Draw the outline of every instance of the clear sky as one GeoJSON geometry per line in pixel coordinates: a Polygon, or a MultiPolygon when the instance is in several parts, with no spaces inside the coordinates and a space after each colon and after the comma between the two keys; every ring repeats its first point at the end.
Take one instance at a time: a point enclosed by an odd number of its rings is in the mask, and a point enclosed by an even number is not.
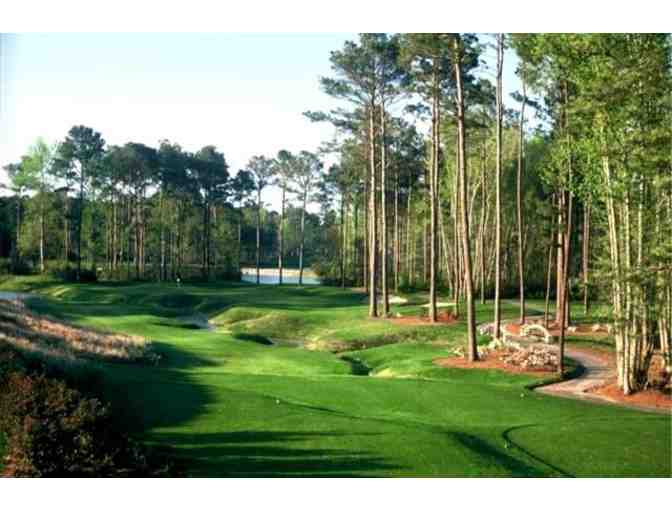
{"type": "MultiPolygon", "coordinates": [[[[250,157],[259,154],[274,156],[278,150],[315,150],[321,142],[332,139],[335,131],[329,125],[311,123],[301,115],[305,110],[327,110],[339,104],[319,90],[319,76],[330,75],[329,52],[341,48],[345,39],[356,39],[356,34],[164,34],[114,33],[43,34],[0,35],[0,167],[19,159],[36,137],[42,136],[49,142],[61,141],[74,124],[83,124],[100,131],[109,145],[135,141],[156,147],[161,138],[176,142],[188,150],[196,150],[205,145],[215,145],[224,153],[233,173],[244,166],[250,157]]],[[[505,59],[505,97],[519,85],[514,73],[515,65],[512,54],[505,59]]],[[[275,194],[271,190],[266,200],[275,203],[275,194]]],[[[4,171],[0,169],[0,182],[6,182],[4,171]]]]}

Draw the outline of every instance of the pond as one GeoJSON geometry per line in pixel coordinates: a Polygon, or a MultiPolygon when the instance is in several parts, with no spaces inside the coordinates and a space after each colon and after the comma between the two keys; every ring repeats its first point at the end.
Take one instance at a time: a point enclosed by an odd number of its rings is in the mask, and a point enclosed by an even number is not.
{"type": "MultiPolygon", "coordinates": [[[[260,284],[264,284],[271,285],[279,283],[279,274],[277,269],[270,269],[266,268],[260,270],[260,284]]],[[[299,274],[298,270],[292,269],[283,270],[283,284],[299,284],[299,274]]],[[[303,276],[303,285],[320,285],[320,280],[311,270],[305,270],[303,276]]],[[[242,271],[242,281],[252,283],[256,283],[256,272],[255,268],[244,268],[242,271]]]]}

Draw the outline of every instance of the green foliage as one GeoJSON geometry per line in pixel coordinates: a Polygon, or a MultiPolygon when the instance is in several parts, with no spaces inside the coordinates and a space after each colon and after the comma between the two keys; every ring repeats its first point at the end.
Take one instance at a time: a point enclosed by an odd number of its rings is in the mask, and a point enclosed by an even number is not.
{"type": "Polygon", "coordinates": [[[98,399],[86,396],[61,381],[37,372],[27,372],[25,364],[17,354],[0,343],[0,432],[5,438],[7,451],[11,462],[9,466],[12,476],[42,477],[143,476],[160,474],[148,459],[144,448],[119,431],[119,424],[113,421],[108,406],[103,405],[98,399]]]}
{"type": "Polygon", "coordinates": [[[76,268],[71,263],[55,262],[49,263],[48,271],[51,276],[59,279],[65,282],[71,282],[90,283],[98,281],[97,271],[94,269],[89,269],[83,268],[80,272],[78,281],[76,268]]]}

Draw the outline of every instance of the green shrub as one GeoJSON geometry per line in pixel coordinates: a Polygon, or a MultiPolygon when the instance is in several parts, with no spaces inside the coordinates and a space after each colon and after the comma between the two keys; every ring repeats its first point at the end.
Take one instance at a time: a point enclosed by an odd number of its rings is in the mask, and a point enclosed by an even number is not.
{"type": "MultiPolygon", "coordinates": [[[[49,274],[66,282],[77,282],[77,271],[75,265],[60,262],[51,264],[49,268],[49,274]]],[[[80,274],[79,283],[93,283],[98,281],[96,270],[92,269],[82,268],[80,274]]]]}
{"type": "Polygon", "coordinates": [[[154,468],[143,448],[121,432],[119,427],[113,420],[108,407],[96,398],[87,397],[61,380],[50,377],[42,373],[31,372],[21,356],[4,345],[0,344],[0,431],[5,437],[7,452],[10,458],[9,473],[14,476],[39,477],[138,476],[163,474],[166,470],[154,468]]]}

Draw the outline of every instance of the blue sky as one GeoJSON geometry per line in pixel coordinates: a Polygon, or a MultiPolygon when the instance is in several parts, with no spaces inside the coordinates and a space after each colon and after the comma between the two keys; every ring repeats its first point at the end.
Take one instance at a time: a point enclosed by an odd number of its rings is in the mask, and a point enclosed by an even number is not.
{"type": "MultiPolygon", "coordinates": [[[[164,34],[113,33],[96,34],[42,34],[2,35],[0,51],[0,167],[19,158],[36,137],[41,136],[51,143],[63,139],[70,127],[76,124],[88,125],[101,132],[109,145],[135,141],[154,146],[164,137],[192,151],[210,143],[223,151],[233,172],[243,167],[251,155],[262,154],[273,157],[280,149],[315,150],[321,142],[333,138],[334,130],[328,125],[311,123],[301,115],[303,111],[329,109],[339,104],[319,90],[319,75],[330,75],[329,52],[341,48],[345,39],[356,39],[356,34],[164,34]]],[[[505,63],[505,97],[518,86],[513,56],[508,54],[505,63]]],[[[0,170],[0,182],[6,182],[4,171],[0,170]]],[[[267,200],[275,202],[273,191],[267,200]]]]}

